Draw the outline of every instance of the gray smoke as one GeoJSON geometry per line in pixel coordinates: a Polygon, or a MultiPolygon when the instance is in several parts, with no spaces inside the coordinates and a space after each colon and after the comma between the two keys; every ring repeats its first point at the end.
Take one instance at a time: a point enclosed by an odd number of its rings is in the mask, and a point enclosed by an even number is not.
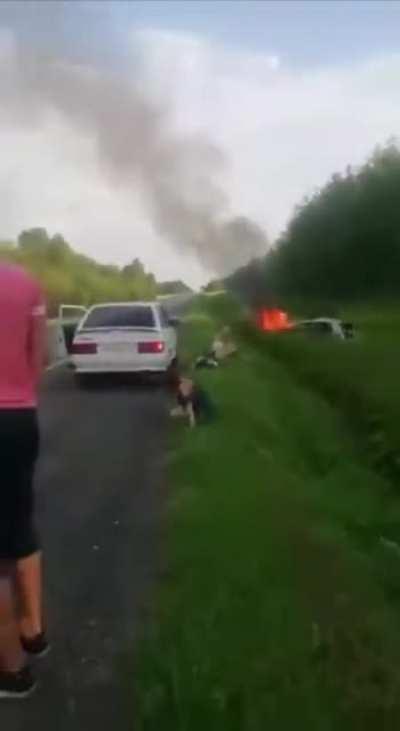
{"type": "Polygon", "coordinates": [[[112,185],[133,188],[140,191],[155,229],[181,251],[191,250],[208,270],[220,274],[228,272],[265,252],[267,248],[266,236],[256,224],[243,216],[226,220],[227,196],[215,181],[225,165],[224,157],[219,149],[202,137],[178,138],[171,127],[167,111],[148,99],[140,87],[140,78],[130,81],[121,73],[108,72],[97,63],[79,60],[68,48],[64,37],[60,53],[55,54],[53,33],[52,44],[44,47],[42,36],[39,48],[20,39],[6,59],[0,59],[0,118],[19,125],[36,126],[55,115],[60,115],[82,134],[95,141],[101,165],[112,185]]]}

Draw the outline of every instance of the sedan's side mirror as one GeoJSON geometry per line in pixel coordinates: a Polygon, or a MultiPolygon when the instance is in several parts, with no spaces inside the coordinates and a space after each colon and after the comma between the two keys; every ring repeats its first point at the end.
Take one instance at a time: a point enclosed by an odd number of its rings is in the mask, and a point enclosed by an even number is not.
{"type": "Polygon", "coordinates": [[[180,319],[175,317],[170,317],[169,320],[169,325],[174,328],[175,328],[179,327],[180,323],[180,319]]]}

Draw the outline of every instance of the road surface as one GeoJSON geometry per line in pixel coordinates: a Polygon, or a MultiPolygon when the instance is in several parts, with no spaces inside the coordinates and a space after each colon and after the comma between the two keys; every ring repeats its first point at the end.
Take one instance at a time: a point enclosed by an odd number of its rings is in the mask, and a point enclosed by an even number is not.
{"type": "Polygon", "coordinates": [[[107,731],[123,731],[134,728],[133,667],[133,646],[136,632],[161,566],[161,516],[165,486],[165,462],[169,396],[163,388],[137,383],[123,385],[108,382],[88,391],[78,391],[69,370],[58,368],[47,374],[43,390],[40,414],[43,435],[42,454],[37,477],[38,514],[45,551],[49,635],[53,646],[51,655],[36,665],[41,688],[33,698],[22,702],[2,702],[0,706],[0,728],[5,731],[107,731]]]}

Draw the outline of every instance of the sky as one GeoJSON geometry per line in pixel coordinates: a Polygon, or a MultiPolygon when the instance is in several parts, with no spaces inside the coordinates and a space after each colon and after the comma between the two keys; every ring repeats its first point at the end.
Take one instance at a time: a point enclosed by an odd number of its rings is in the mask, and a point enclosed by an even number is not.
{"type": "MultiPolygon", "coordinates": [[[[51,233],[60,232],[75,248],[102,261],[124,264],[138,255],[160,280],[182,278],[196,286],[222,270],[242,261],[224,248],[219,258],[209,250],[227,242],[214,234],[216,222],[245,217],[265,231],[270,245],[285,228],[297,204],[324,184],[334,172],[362,164],[377,145],[400,133],[400,2],[329,1],[287,2],[189,0],[152,2],[0,2],[0,239],[15,238],[24,227],[43,226],[51,233]],[[79,66],[80,73],[100,75],[114,83],[134,86],[136,99],[157,118],[156,132],[142,143],[143,128],[134,124],[124,152],[108,149],[132,128],[110,113],[111,132],[101,147],[96,119],[84,117],[42,86],[34,99],[27,85],[13,86],[7,73],[16,62],[16,48],[30,51],[23,61],[27,70],[38,53],[42,64],[55,57],[79,66]],[[188,205],[195,213],[195,230],[205,209],[212,220],[210,241],[194,240],[187,219],[188,205]],[[170,210],[181,211],[184,200],[185,221],[183,226],[171,225],[170,210]],[[159,188],[167,189],[169,208],[160,207],[159,188]],[[47,113],[37,110],[41,100],[47,113]],[[123,155],[132,167],[125,170],[123,155]],[[171,200],[176,189],[177,197],[171,210],[171,200]]],[[[112,95],[115,105],[124,98],[109,94],[110,84],[103,89],[101,125],[112,95]]],[[[268,242],[263,238],[254,251],[257,255],[268,242]]]]}

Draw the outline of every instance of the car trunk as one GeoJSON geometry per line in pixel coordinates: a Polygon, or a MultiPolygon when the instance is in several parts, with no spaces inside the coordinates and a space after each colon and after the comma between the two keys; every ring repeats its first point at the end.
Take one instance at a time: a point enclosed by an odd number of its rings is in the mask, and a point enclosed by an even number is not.
{"type": "Polygon", "coordinates": [[[86,343],[95,343],[97,347],[97,352],[91,355],[85,356],[89,361],[93,360],[93,365],[99,368],[103,367],[110,368],[114,365],[120,367],[136,367],[142,369],[154,367],[155,363],[165,355],[165,345],[160,345],[163,341],[158,330],[154,329],[120,328],[90,328],[82,330],[77,334],[74,343],[76,347],[86,343]]]}

